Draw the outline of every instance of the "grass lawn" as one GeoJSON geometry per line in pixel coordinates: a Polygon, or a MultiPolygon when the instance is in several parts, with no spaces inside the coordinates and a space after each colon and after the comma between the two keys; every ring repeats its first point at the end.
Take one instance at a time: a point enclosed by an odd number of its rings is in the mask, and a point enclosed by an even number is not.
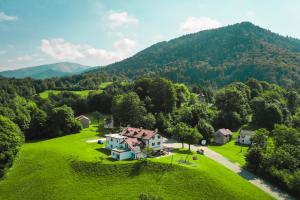
{"type": "Polygon", "coordinates": [[[114,83],[112,82],[102,82],[99,86],[100,89],[104,89],[110,85],[114,83]]]}
{"type": "Polygon", "coordinates": [[[103,149],[103,146],[95,143],[86,143],[86,140],[93,139],[100,135],[97,131],[97,126],[91,126],[90,128],[84,129],[81,133],[48,140],[24,144],[19,155],[13,167],[4,179],[0,181],[0,199],[7,200],[22,200],[26,199],[35,200],[54,200],[67,199],[77,200],[87,199],[91,200],[120,199],[137,199],[138,195],[143,192],[157,195],[169,200],[180,199],[226,199],[230,200],[237,199],[261,199],[273,199],[265,193],[219,164],[203,156],[198,156],[199,160],[193,162],[189,154],[187,159],[192,163],[190,165],[184,164],[179,164],[178,160],[186,159],[187,152],[182,150],[177,151],[171,156],[148,159],[148,162],[132,161],[115,161],[110,159],[108,155],[109,152],[103,149]]]}
{"type": "Polygon", "coordinates": [[[217,146],[211,145],[207,147],[219,153],[230,160],[231,161],[239,164],[242,166],[244,166],[246,162],[245,159],[245,155],[248,149],[248,146],[241,146],[235,143],[238,135],[238,132],[235,132],[231,141],[230,142],[223,145],[217,146]]]}
{"type": "MultiPolygon", "coordinates": [[[[43,98],[48,98],[48,97],[50,93],[57,94],[61,93],[63,91],[57,90],[48,90],[46,91],[45,91],[41,93],[39,93],[40,97],[43,98]]],[[[89,92],[93,91],[95,90],[83,90],[81,91],[70,91],[70,92],[80,95],[84,97],[88,96],[89,92]]]]}

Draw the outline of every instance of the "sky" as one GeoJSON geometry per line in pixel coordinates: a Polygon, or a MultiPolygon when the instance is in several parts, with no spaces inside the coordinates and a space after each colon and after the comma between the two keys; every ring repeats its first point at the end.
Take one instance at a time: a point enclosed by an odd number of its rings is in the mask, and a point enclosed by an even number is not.
{"type": "Polygon", "coordinates": [[[103,66],[123,59],[133,55],[139,51],[161,41],[168,40],[186,34],[208,29],[216,28],[245,21],[249,21],[255,24],[286,36],[300,38],[300,0],[294,0],[184,0],[65,0],[0,0],[0,71],[9,70],[38,65],[68,61],[90,66],[103,66]]]}

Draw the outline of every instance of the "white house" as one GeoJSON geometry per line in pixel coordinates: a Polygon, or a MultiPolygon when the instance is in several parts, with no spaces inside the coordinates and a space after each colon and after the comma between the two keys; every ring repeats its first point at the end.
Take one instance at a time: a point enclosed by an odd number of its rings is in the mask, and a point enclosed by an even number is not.
{"type": "Polygon", "coordinates": [[[155,151],[162,150],[163,148],[163,137],[158,134],[157,130],[153,131],[154,130],[149,130],[138,128],[127,127],[122,130],[122,132],[118,133],[110,134],[106,135],[106,149],[111,150],[111,157],[118,160],[131,159],[138,159],[143,158],[147,156],[142,150],[146,148],[149,148],[155,151]]]}
{"type": "Polygon", "coordinates": [[[241,130],[239,136],[237,138],[237,142],[241,144],[250,145],[251,143],[251,139],[252,135],[256,132],[249,130],[241,130]]]}

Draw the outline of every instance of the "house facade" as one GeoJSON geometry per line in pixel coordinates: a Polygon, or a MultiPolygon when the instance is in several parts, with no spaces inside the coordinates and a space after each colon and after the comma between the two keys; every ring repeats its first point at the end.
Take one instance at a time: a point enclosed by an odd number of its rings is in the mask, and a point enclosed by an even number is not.
{"type": "Polygon", "coordinates": [[[154,151],[158,151],[163,149],[163,137],[159,134],[158,134],[157,130],[149,130],[138,128],[126,127],[119,133],[110,134],[106,135],[106,147],[104,148],[111,150],[111,157],[118,160],[133,159],[138,159],[148,157],[143,151],[143,149],[148,148],[152,149],[154,151]]]}
{"type": "Polygon", "coordinates": [[[228,129],[222,128],[224,129],[220,129],[214,133],[214,142],[217,144],[224,144],[230,141],[233,135],[231,131],[228,129]]]}
{"type": "Polygon", "coordinates": [[[87,117],[83,115],[79,115],[81,116],[76,117],[76,121],[77,119],[81,124],[83,128],[88,128],[90,124],[90,119],[87,117]]]}
{"type": "Polygon", "coordinates": [[[241,144],[247,145],[251,145],[252,141],[251,143],[251,139],[252,135],[256,132],[249,130],[241,130],[239,136],[237,138],[237,142],[241,144]]]}

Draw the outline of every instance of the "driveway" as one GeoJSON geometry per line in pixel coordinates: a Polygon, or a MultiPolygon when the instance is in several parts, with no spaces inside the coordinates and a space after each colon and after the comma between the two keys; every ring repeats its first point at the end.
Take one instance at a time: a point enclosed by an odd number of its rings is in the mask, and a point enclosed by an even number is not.
{"type": "MultiPolygon", "coordinates": [[[[260,178],[248,171],[242,168],[237,164],[234,163],[230,161],[226,158],[218,153],[206,147],[201,146],[191,145],[191,151],[195,151],[200,148],[204,149],[204,155],[209,158],[221,164],[232,171],[233,172],[239,175],[254,185],[258,187],[262,190],[269,194],[276,199],[281,200],[297,200],[288,194],[266,181],[260,178]]],[[[182,144],[175,141],[171,139],[165,139],[164,141],[164,145],[165,147],[174,148],[181,148],[182,144]]],[[[186,143],[185,146],[189,146],[186,143]]]]}

